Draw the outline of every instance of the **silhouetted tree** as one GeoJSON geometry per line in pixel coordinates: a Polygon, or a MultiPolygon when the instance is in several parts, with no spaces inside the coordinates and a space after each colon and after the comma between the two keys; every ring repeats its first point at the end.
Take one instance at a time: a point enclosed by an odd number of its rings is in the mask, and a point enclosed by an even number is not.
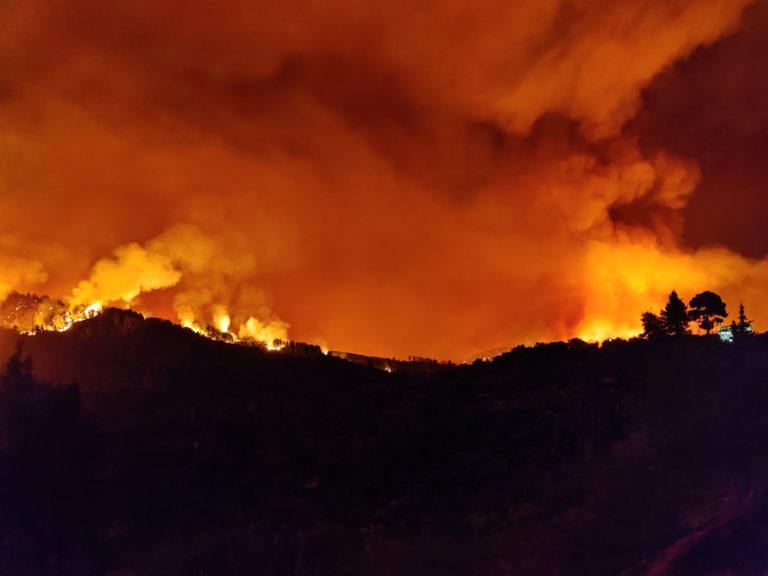
{"type": "Polygon", "coordinates": [[[647,339],[656,339],[665,335],[666,332],[664,323],[660,317],[649,311],[642,313],[641,320],[643,327],[643,337],[647,339]]]}
{"type": "Polygon", "coordinates": [[[705,291],[694,296],[689,303],[691,309],[689,313],[690,318],[698,323],[699,327],[708,334],[728,316],[725,304],[719,295],[710,291],[705,291]]]}
{"type": "Polygon", "coordinates": [[[746,316],[743,303],[740,303],[738,317],[738,321],[734,320],[731,324],[731,331],[734,339],[752,334],[752,325],[753,321],[748,319],[746,316]]]}
{"type": "Polygon", "coordinates": [[[664,309],[661,313],[661,318],[664,328],[665,333],[672,336],[678,336],[691,333],[688,327],[689,318],[687,306],[684,301],[680,299],[677,293],[673,290],[670,294],[664,309]]]}

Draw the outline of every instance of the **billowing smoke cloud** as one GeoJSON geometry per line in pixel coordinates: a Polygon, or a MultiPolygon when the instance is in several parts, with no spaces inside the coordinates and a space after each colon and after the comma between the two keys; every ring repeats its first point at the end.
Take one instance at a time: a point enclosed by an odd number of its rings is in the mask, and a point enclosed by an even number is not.
{"type": "Polygon", "coordinates": [[[204,322],[249,334],[284,332],[289,322],[292,337],[368,353],[463,358],[486,349],[543,339],[630,333],[638,328],[639,314],[675,288],[686,296],[703,289],[719,290],[733,304],[741,297],[758,321],[768,321],[751,287],[766,276],[765,265],[720,249],[682,249],[683,213],[702,176],[697,157],[640,142],[631,121],[642,108],[642,92],[656,77],[699,49],[737,32],[747,0],[548,0],[528,3],[439,0],[418,4],[396,1],[376,6],[352,2],[163,2],[162,6],[137,0],[107,6],[83,1],[29,0],[0,6],[7,31],[0,40],[0,167],[0,229],[12,240],[0,246],[0,288],[43,291],[79,302],[123,302],[143,311],[189,322],[204,322]]]}
{"type": "Polygon", "coordinates": [[[5,299],[12,290],[17,286],[25,284],[35,284],[43,282],[47,279],[47,274],[43,271],[40,263],[35,261],[29,261],[12,256],[6,256],[0,255],[0,300],[5,299]]]}
{"type": "Polygon", "coordinates": [[[73,292],[71,301],[74,306],[89,305],[94,302],[105,303],[123,302],[129,305],[140,293],[175,286],[181,278],[181,273],[175,268],[171,259],[162,254],[146,250],[137,244],[133,243],[116,249],[113,257],[101,260],[96,265],[89,280],[81,281],[73,292]]]}
{"type": "Polygon", "coordinates": [[[119,305],[136,306],[138,296],[161,290],[174,288],[174,307],[178,320],[185,326],[207,331],[212,327],[223,333],[228,333],[233,326],[229,306],[234,303],[236,308],[235,320],[238,327],[234,334],[241,339],[253,339],[269,343],[287,339],[288,324],[275,317],[262,298],[253,298],[254,291],[243,287],[250,272],[250,259],[246,257],[233,258],[218,253],[216,244],[194,227],[187,225],[177,225],[147,242],[145,246],[132,243],[118,247],[113,254],[96,262],[88,279],[79,282],[66,301],[74,311],[90,306],[119,305]],[[251,311],[258,315],[244,317],[242,311],[251,311]]]}

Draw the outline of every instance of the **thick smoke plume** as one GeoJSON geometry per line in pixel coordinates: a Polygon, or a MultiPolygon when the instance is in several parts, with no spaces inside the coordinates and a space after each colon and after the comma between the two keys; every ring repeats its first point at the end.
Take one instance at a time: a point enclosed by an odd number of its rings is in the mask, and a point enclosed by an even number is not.
{"type": "Polygon", "coordinates": [[[768,277],[767,265],[717,247],[690,247],[683,240],[685,209],[703,178],[698,158],[667,149],[660,137],[648,146],[634,121],[643,111],[643,90],[684,60],[739,32],[746,0],[547,0],[532,2],[438,0],[415,3],[194,1],[96,3],[83,0],[30,0],[0,4],[4,25],[0,45],[0,298],[14,290],[48,293],[73,305],[119,304],[193,325],[209,325],[259,339],[290,336],[344,350],[400,356],[415,354],[461,359],[491,348],[544,339],[628,335],[639,330],[639,315],[674,289],[689,297],[703,289],[717,290],[734,305],[741,298],[759,323],[768,322],[768,310],[755,291],[768,277]]]}

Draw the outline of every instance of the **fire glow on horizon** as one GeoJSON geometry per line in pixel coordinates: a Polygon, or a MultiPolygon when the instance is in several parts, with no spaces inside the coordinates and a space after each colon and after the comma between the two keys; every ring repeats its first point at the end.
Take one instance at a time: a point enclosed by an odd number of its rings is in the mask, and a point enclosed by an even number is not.
{"type": "MultiPolygon", "coordinates": [[[[45,294],[64,303],[55,329],[66,329],[91,306],[124,307],[235,341],[301,341],[383,357],[425,356],[456,361],[515,344],[578,337],[593,341],[639,334],[641,312],[662,304],[672,288],[686,298],[705,289],[719,292],[732,308],[742,300],[758,325],[768,325],[768,262],[758,246],[752,254],[708,236],[692,241],[688,234],[701,191],[720,185],[721,207],[727,208],[733,187],[706,164],[712,155],[686,140],[687,117],[662,115],[693,94],[706,113],[692,124],[748,142],[768,121],[768,113],[729,103],[750,85],[761,96],[761,76],[741,62],[768,25],[768,0],[543,0],[529,3],[428,0],[419,10],[402,0],[378,8],[336,0],[309,0],[301,6],[268,0],[157,4],[135,0],[99,6],[89,0],[72,0],[65,9],[50,0],[31,0],[1,6],[0,56],[4,64],[0,90],[0,301],[15,292],[45,294]]],[[[722,210],[698,221],[716,231],[722,210]]]]}
{"type": "MultiPolygon", "coordinates": [[[[53,300],[45,296],[27,295],[15,293],[9,296],[0,309],[0,327],[16,330],[21,334],[30,335],[48,331],[67,332],[76,324],[99,315],[105,310],[101,302],[95,302],[86,306],[81,305],[71,306],[62,301],[53,300]]],[[[193,317],[182,318],[180,322],[181,326],[207,338],[230,343],[238,343],[261,346],[270,351],[281,351],[288,344],[286,327],[280,323],[264,324],[251,317],[236,333],[231,331],[231,322],[229,316],[224,308],[218,307],[213,324],[204,324],[193,317]]]]}

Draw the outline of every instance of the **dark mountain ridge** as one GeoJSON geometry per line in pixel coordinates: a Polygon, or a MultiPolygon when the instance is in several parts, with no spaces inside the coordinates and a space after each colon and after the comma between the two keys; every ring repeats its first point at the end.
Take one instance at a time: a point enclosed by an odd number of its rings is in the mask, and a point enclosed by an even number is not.
{"type": "Polygon", "coordinates": [[[9,359],[0,392],[0,574],[137,574],[395,575],[612,574],[761,574],[768,568],[765,480],[768,476],[768,338],[757,334],[728,345],[707,336],[608,342],[600,346],[575,341],[517,348],[489,362],[388,372],[329,356],[303,344],[279,353],[206,339],[169,323],[122,311],[107,311],[62,333],[0,333],[0,354],[9,359]]]}

